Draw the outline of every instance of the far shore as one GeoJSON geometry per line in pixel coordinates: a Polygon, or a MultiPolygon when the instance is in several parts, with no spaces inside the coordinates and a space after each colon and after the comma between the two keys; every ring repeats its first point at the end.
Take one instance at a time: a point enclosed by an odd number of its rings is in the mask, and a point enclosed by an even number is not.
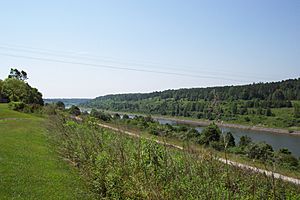
{"type": "MultiPolygon", "coordinates": [[[[208,126],[210,123],[215,122],[218,126],[223,127],[233,128],[247,130],[255,131],[259,131],[277,134],[285,134],[297,136],[300,136],[300,131],[296,131],[290,132],[290,131],[286,129],[274,128],[265,127],[257,126],[253,126],[237,124],[228,123],[221,121],[213,121],[197,119],[185,119],[174,117],[162,116],[156,115],[152,115],[150,116],[154,119],[158,119],[171,120],[177,122],[177,123],[186,124],[197,126],[208,126]]],[[[147,116],[147,114],[135,113],[124,112],[108,111],[109,110],[105,111],[113,114],[115,113],[133,115],[147,116]]]]}

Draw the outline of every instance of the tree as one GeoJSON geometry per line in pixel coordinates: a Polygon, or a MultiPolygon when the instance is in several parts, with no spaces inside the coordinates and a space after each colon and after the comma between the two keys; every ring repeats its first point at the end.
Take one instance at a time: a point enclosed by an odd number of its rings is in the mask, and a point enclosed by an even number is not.
{"type": "Polygon", "coordinates": [[[249,145],[251,142],[252,144],[252,140],[249,136],[245,135],[246,136],[242,136],[240,139],[239,144],[240,147],[244,147],[249,145]]]}
{"type": "Polygon", "coordinates": [[[221,131],[218,126],[214,123],[212,123],[203,130],[200,137],[200,143],[202,144],[209,145],[209,143],[214,141],[216,142],[220,140],[221,131]]]}
{"type": "Polygon", "coordinates": [[[124,114],[122,118],[123,119],[129,119],[129,116],[126,114],[124,114]]]}
{"type": "Polygon", "coordinates": [[[2,94],[2,90],[3,82],[0,78],[0,103],[4,101],[4,96],[2,94]]]}
{"type": "Polygon", "coordinates": [[[266,112],[266,116],[272,116],[273,113],[272,112],[270,108],[267,108],[266,112]]]}
{"type": "Polygon", "coordinates": [[[231,107],[231,110],[232,114],[235,114],[233,115],[237,114],[237,103],[234,102],[231,107]]]}
{"type": "Polygon", "coordinates": [[[17,69],[15,69],[11,68],[10,73],[8,76],[8,78],[11,78],[23,81],[26,81],[28,79],[27,74],[26,72],[22,70],[21,72],[17,69]]]}
{"type": "Polygon", "coordinates": [[[278,89],[273,93],[272,98],[274,100],[284,100],[285,98],[284,94],[283,94],[282,90],[278,89]]]}
{"type": "Polygon", "coordinates": [[[299,118],[300,118],[300,104],[298,103],[294,103],[294,117],[299,118]]]}
{"type": "Polygon", "coordinates": [[[299,162],[296,157],[294,157],[288,149],[284,148],[285,149],[278,149],[280,150],[275,153],[275,159],[279,165],[280,165],[286,168],[294,170],[298,168],[299,166],[299,162]]]}
{"type": "Polygon", "coordinates": [[[227,132],[223,137],[223,140],[225,144],[223,145],[226,145],[228,147],[234,147],[235,145],[235,139],[232,133],[231,132],[227,132]]]}
{"type": "Polygon", "coordinates": [[[20,72],[16,69],[11,69],[11,73],[8,78],[1,82],[1,86],[0,97],[8,100],[8,102],[13,101],[18,102],[22,102],[26,104],[37,104],[42,105],[44,104],[43,100],[42,95],[36,88],[33,88],[27,83],[23,81],[27,79],[27,75],[25,71],[20,72]]]}
{"type": "Polygon", "coordinates": [[[74,105],[72,105],[69,109],[69,113],[76,116],[80,115],[81,113],[80,109],[76,106],[74,105]]]}
{"type": "Polygon", "coordinates": [[[121,118],[119,114],[117,113],[115,113],[113,117],[115,119],[120,119],[121,118]]]}
{"type": "Polygon", "coordinates": [[[103,112],[101,111],[97,111],[96,109],[92,109],[90,114],[91,116],[104,121],[108,121],[111,120],[111,115],[103,112]]]}
{"type": "Polygon", "coordinates": [[[56,105],[58,109],[63,110],[65,109],[65,105],[62,101],[58,101],[57,103],[56,101],[56,105]]]}
{"type": "Polygon", "coordinates": [[[30,93],[30,89],[27,84],[20,80],[11,78],[7,78],[9,79],[5,79],[2,86],[2,94],[7,97],[11,101],[18,101],[26,103],[29,103],[30,93]]]}
{"type": "Polygon", "coordinates": [[[264,142],[260,142],[262,143],[257,143],[250,146],[247,153],[248,157],[252,159],[257,159],[261,160],[265,162],[269,160],[273,157],[273,150],[272,146],[264,142]]]}

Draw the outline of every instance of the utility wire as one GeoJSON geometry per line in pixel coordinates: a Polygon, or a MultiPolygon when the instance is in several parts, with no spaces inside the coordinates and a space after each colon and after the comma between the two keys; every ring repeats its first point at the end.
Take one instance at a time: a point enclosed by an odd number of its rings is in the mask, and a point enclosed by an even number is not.
{"type": "Polygon", "coordinates": [[[232,72],[221,70],[216,71],[200,70],[189,70],[190,66],[176,65],[167,64],[151,62],[146,63],[136,62],[129,62],[119,61],[115,58],[99,56],[95,57],[91,56],[84,56],[76,55],[76,52],[70,52],[72,51],[67,52],[51,50],[24,46],[16,45],[0,44],[0,49],[7,49],[15,51],[21,51],[40,54],[47,55],[51,55],[61,57],[67,57],[77,59],[79,58],[105,62],[121,64],[122,65],[133,65],[149,67],[161,68],[162,65],[164,69],[167,69],[181,71],[195,73],[211,73],[223,75],[227,76],[229,75],[233,76],[235,74],[239,77],[249,78],[262,79],[268,79],[272,77],[264,77],[260,76],[260,77],[247,74],[247,75],[234,72],[232,72]],[[178,66],[176,67],[165,67],[167,66],[178,66]],[[184,69],[180,68],[177,67],[184,67],[184,69]],[[60,55],[62,54],[60,53],[64,54],[66,55],[60,55]],[[98,58],[102,57],[102,59],[98,58]]]}
{"type": "Polygon", "coordinates": [[[127,67],[114,66],[110,65],[105,65],[88,63],[80,62],[67,61],[55,59],[38,57],[10,54],[4,53],[0,53],[0,55],[5,56],[17,58],[21,58],[35,60],[51,62],[67,64],[79,65],[84,66],[88,66],[98,68],[103,68],[119,70],[135,71],[140,72],[152,73],[169,75],[173,75],[189,77],[198,78],[213,79],[222,80],[226,80],[246,83],[246,81],[242,80],[233,79],[227,78],[222,78],[214,76],[194,75],[181,73],[171,72],[159,71],[153,70],[139,69],[127,67]]]}

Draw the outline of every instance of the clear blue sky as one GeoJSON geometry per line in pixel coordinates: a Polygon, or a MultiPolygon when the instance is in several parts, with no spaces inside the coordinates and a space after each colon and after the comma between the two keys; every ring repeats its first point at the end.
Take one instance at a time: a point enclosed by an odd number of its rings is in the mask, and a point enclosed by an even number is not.
{"type": "Polygon", "coordinates": [[[47,97],[94,97],[110,93],[145,92],[172,88],[213,86],[218,85],[232,85],[300,77],[300,0],[253,0],[249,1],[239,0],[215,1],[154,0],[148,1],[134,0],[123,1],[78,0],[24,1],[10,0],[0,2],[0,78],[6,77],[11,66],[28,71],[30,84],[38,88],[47,97]],[[115,67],[139,70],[146,71],[136,71],[121,69],[115,67]]]}

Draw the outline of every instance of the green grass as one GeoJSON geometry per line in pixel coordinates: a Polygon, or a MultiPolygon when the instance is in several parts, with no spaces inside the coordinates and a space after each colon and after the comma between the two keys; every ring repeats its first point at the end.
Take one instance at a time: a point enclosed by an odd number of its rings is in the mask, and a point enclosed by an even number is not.
{"type": "Polygon", "coordinates": [[[172,148],[168,148],[148,140],[134,138],[118,132],[100,128],[94,120],[89,120],[78,123],[73,121],[67,121],[63,118],[57,117],[52,119],[51,128],[54,134],[54,138],[67,158],[79,164],[79,170],[83,171],[88,179],[94,192],[100,197],[107,199],[223,199],[300,199],[299,187],[295,185],[268,177],[260,174],[230,166],[217,161],[212,153],[203,151],[201,155],[180,151],[172,148]]]}
{"type": "Polygon", "coordinates": [[[81,180],[79,175],[73,167],[62,160],[55,151],[54,147],[49,144],[44,126],[45,119],[31,115],[12,111],[7,108],[7,104],[0,104],[0,191],[0,195],[1,199],[78,199],[87,198],[87,191],[83,180],[81,180]],[[5,120],[6,117],[10,119],[5,120]]]}

